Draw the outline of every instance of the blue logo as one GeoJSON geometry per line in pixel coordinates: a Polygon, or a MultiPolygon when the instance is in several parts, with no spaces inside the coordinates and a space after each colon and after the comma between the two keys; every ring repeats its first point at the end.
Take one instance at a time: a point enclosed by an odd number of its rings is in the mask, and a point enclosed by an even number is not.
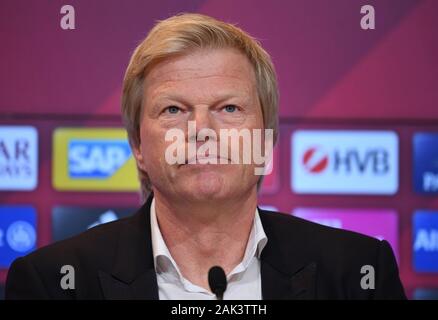
{"type": "Polygon", "coordinates": [[[416,300],[438,300],[438,289],[434,288],[430,289],[431,288],[416,288],[413,294],[413,299],[416,300]]]}
{"type": "Polygon", "coordinates": [[[438,133],[418,133],[414,135],[413,142],[413,156],[414,188],[416,192],[421,193],[438,194],[438,133]]]}
{"type": "Polygon", "coordinates": [[[131,152],[129,144],[126,140],[104,140],[74,139],[69,142],[68,147],[68,165],[70,178],[81,179],[85,178],[102,179],[106,179],[110,177],[122,167],[131,156],[131,152]]]}
{"type": "Polygon", "coordinates": [[[21,256],[28,254],[36,248],[37,235],[36,230],[36,213],[34,208],[29,206],[0,206],[0,268],[8,268],[12,261],[21,256]]]}
{"type": "Polygon", "coordinates": [[[413,219],[413,247],[414,269],[418,272],[438,272],[438,211],[432,211],[420,210],[415,212],[413,219]]]}

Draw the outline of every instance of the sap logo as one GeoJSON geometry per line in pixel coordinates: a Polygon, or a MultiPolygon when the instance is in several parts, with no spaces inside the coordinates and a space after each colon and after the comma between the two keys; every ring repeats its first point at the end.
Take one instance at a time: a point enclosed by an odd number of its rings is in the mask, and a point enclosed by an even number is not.
{"type": "Polygon", "coordinates": [[[415,239],[414,248],[415,251],[423,250],[428,252],[433,251],[438,251],[438,229],[433,229],[429,230],[425,229],[418,229],[417,232],[415,239]]]}
{"type": "Polygon", "coordinates": [[[61,191],[73,190],[88,191],[138,191],[139,185],[135,160],[131,153],[125,129],[119,128],[58,128],[54,131],[53,140],[53,153],[52,180],[54,188],[61,191]]]}
{"type": "Polygon", "coordinates": [[[293,133],[291,140],[291,186],[293,191],[297,193],[322,194],[334,194],[338,193],[353,194],[394,194],[398,188],[398,137],[394,132],[388,131],[317,131],[299,130],[293,133]]]}
{"type": "Polygon", "coordinates": [[[131,155],[129,144],[126,140],[93,140],[79,139],[77,140],[70,140],[68,148],[68,156],[69,176],[72,178],[97,178],[104,179],[110,177],[120,168],[124,165],[131,155]]]}
{"type": "MultiPolygon", "coordinates": [[[[370,149],[363,153],[362,153],[355,149],[343,150],[337,150],[333,150],[332,159],[333,172],[338,172],[342,171],[346,173],[350,173],[356,171],[361,174],[364,174],[368,172],[374,174],[385,174],[389,171],[388,152],[384,149],[370,149]]],[[[328,152],[323,151],[323,148],[319,147],[311,147],[303,153],[303,165],[309,174],[319,174],[325,171],[329,166],[329,162],[330,156],[328,152]]]]}
{"type": "Polygon", "coordinates": [[[53,153],[52,180],[54,188],[61,191],[73,190],[88,191],[138,191],[139,185],[135,160],[132,155],[125,130],[121,128],[58,128],[54,131],[53,138],[53,153]]]}

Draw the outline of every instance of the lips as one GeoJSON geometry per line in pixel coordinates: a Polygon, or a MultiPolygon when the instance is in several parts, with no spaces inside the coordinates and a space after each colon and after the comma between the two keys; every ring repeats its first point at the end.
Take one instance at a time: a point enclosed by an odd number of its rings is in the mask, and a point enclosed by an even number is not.
{"type": "Polygon", "coordinates": [[[230,159],[215,155],[201,156],[203,155],[199,156],[193,156],[186,160],[185,164],[221,164],[221,159],[225,159],[227,164],[231,162],[231,160],[230,159]],[[199,163],[200,160],[207,162],[208,163],[199,163]],[[210,160],[209,161],[209,162],[206,161],[210,160]]]}

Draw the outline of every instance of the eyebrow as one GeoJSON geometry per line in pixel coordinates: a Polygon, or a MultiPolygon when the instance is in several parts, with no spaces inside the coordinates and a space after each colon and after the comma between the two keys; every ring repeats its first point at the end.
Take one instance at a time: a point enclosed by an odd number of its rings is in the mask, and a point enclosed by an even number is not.
{"type": "MultiPolygon", "coordinates": [[[[153,101],[155,107],[157,101],[167,100],[171,100],[180,102],[184,104],[185,105],[190,105],[190,104],[187,99],[186,96],[178,93],[164,93],[166,94],[156,96],[153,101]]],[[[232,92],[228,92],[224,94],[217,94],[211,98],[213,100],[215,105],[219,104],[223,102],[232,98],[244,98],[247,100],[249,97],[249,95],[243,95],[238,91],[234,91],[232,92]]]]}

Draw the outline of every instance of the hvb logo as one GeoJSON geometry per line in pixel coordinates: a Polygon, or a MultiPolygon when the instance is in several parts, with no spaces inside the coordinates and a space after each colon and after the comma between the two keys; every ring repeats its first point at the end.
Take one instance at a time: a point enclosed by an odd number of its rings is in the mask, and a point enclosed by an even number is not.
{"type": "Polygon", "coordinates": [[[115,128],[111,129],[72,129],[62,128],[56,130],[54,136],[53,182],[56,189],[61,190],[88,190],[92,191],[96,190],[117,191],[136,191],[139,187],[134,159],[124,130],[115,128]]]}
{"type": "Polygon", "coordinates": [[[418,133],[414,135],[413,142],[413,152],[414,166],[413,170],[414,176],[414,188],[416,192],[427,194],[438,194],[438,133],[430,134],[432,133],[418,133]]]}
{"type": "Polygon", "coordinates": [[[310,193],[333,194],[338,193],[353,194],[394,194],[398,188],[398,137],[394,132],[384,131],[298,131],[293,134],[291,141],[292,158],[292,168],[291,187],[297,193],[310,193]]]}
{"type": "Polygon", "coordinates": [[[319,147],[312,147],[310,148],[304,152],[303,159],[303,165],[308,172],[311,173],[317,174],[322,172],[327,168],[329,159],[328,154],[319,147]]]}
{"type": "MultiPolygon", "coordinates": [[[[335,149],[332,155],[332,165],[334,172],[339,172],[343,171],[349,173],[355,170],[361,173],[366,173],[367,170],[374,174],[385,174],[389,171],[388,158],[388,152],[384,149],[370,149],[365,153],[363,155],[356,150],[348,150],[344,151],[335,149]]],[[[318,147],[311,147],[303,154],[303,165],[307,172],[315,174],[321,173],[328,168],[329,160],[329,154],[318,147]]]]}

